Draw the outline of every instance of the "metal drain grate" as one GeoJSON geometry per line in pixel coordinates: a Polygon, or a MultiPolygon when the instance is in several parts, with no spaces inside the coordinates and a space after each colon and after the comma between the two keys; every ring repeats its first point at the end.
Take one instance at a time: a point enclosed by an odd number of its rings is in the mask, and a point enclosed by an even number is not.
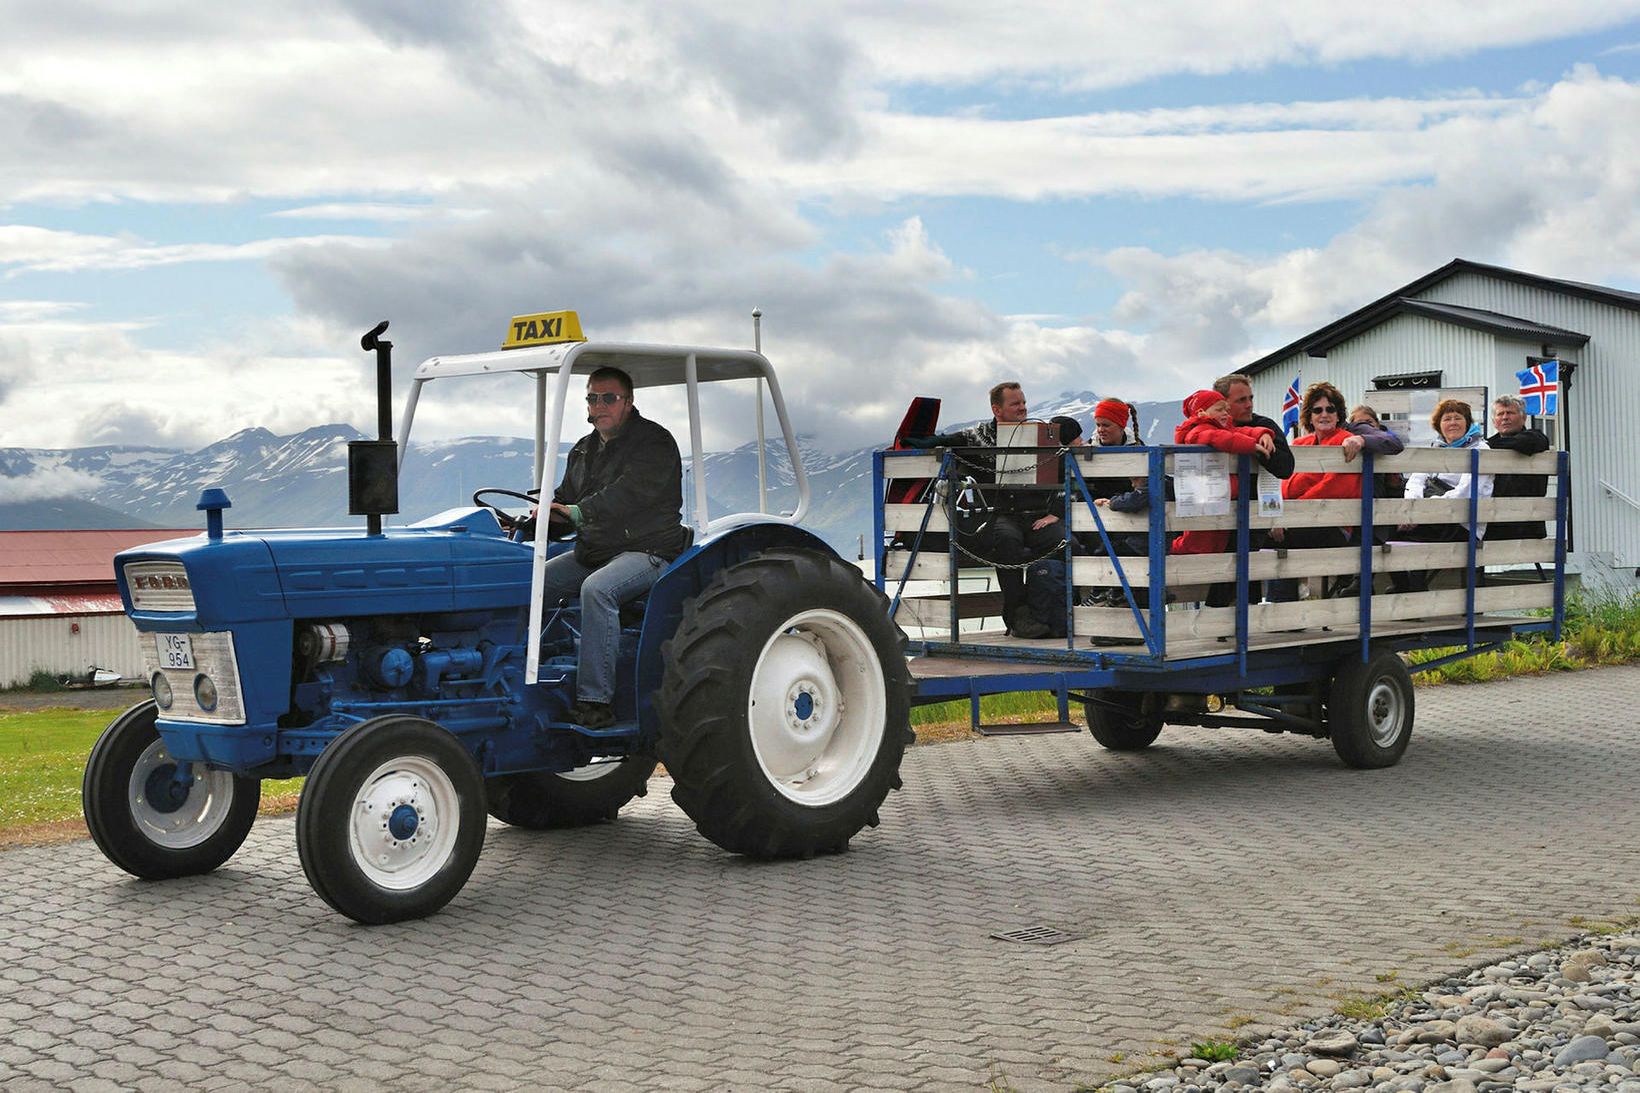
{"type": "Polygon", "coordinates": [[[1054,945],[1076,940],[1078,936],[1048,926],[1032,926],[1010,931],[991,933],[990,937],[1000,940],[1020,943],[1042,945],[1054,945]]]}

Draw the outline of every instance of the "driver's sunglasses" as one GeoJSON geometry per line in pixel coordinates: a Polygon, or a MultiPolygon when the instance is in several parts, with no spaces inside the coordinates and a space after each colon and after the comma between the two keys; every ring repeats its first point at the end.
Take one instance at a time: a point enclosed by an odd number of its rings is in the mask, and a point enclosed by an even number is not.
{"type": "Polygon", "coordinates": [[[600,393],[588,392],[586,396],[586,401],[589,406],[595,406],[601,403],[605,405],[613,405],[618,403],[625,397],[623,393],[613,392],[604,392],[600,393]]]}

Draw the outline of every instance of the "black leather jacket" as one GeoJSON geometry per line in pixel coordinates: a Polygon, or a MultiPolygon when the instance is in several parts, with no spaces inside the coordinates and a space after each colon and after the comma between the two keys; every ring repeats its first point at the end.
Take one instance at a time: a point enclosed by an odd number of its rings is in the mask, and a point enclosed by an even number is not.
{"type": "Polygon", "coordinates": [[[681,522],[682,497],[681,460],[674,438],[663,426],[646,419],[633,408],[620,433],[605,444],[595,430],[579,440],[568,455],[564,477],[552,496],[554,501],[580,507],[582,522],[576,533],[575,558],[590,568],[600,567],[621,553],[631,551],[648,553],[671,561],[690,543],[690,532],[681,522]]]}

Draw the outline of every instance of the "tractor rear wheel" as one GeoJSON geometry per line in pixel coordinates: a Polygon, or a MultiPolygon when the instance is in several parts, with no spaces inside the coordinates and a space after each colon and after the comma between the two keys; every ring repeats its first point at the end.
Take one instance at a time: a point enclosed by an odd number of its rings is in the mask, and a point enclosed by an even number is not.
{"type": "Polygon", "coordinates": [[[677,631],[663,648],[664,672],[656,707],[661,713],[660,758],[674,779],[673,797],[703,834],[725,850],[759,858],[788,858],[843,851],[859,829],[877,824],[879,807],[890,791],[900,787],[898,768],[905,747],[914,738],[909,725],[910,679],[903,652],[903,636],[887,615],[887,601],[855,568],[820,550],[774,549],[722,570],[686,608],[677,631]]]}
{"type": "Polygon", "coordinates": [[[625,759],[591,764],[561,773],[530,772],[486,778],[486,793],[489,815],[510,825],[535,830],[577,827],[615,819],[620,807],[647,793],[647,783],[657,764],[653,757],[632,756],[625,759]]]}

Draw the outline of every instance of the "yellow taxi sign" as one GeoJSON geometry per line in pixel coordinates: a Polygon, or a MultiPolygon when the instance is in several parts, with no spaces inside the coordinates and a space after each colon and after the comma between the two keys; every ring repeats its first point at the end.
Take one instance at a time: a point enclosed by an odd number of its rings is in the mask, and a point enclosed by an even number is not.
{"type": "Polygon", "coordinates": [[[551,312],[517,316],[511,319],[506,337],[501,348],[505,350],[533,346],[587,341],[581,329],[577,313],[573,311],[551,312]]]}

